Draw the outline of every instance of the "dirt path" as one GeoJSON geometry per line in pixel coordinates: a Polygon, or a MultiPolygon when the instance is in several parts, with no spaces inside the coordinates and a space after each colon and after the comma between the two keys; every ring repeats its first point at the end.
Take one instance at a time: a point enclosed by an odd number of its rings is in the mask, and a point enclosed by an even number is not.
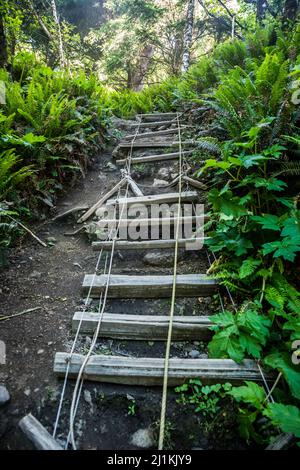
{"type": "MultiPolygon", "coordinates": [[[[73,215],[65,219],[45,225],[37,234],[43,239],[47,239],[54,245],[45,249],[28,239],[20,248],[15,250],[10,259],[10,268],[0,273],[1,314],[12,314],[41,305],[41,310],[1,323],[0,328],[0,339],[7,344],[7,364],[0,367],[0,383],[5,383],[11,395],[11,402],[0,410],[0,449],[28,449],[32,447],[18,429],[17,421],[30,411],[52,432],[62,382],[57,380],[52,372],[55,351],[69,351],[73,338],[71,331],[71,320],[74,312],[83,306],[80,290],[84,273],[94,271],[96,257],[85,234],[67,237],[63,234],[78,228],[73,215]]],[[[133,449],[138,448],[132,441],[132,435],[139,429],[151,429],[156,437],[160,412],[161,390],[86,383],[76,425],[76,436],[80,449],[133,449]]],[[[183,449],[192,448],[240,448],[241,444],[236,435],[236,423],[230,409],[214,423],[207,424],[205,433],[200,425],[203,417],[188,407],[179,406],[175,400],[179,397],[170,391],[167,421],[167,443],[169,448],[183,449]]],[[[105,190],[119,181],[119,170],[109,167],[110,154],[99,155],[94,167],[85,179],[61,199],[57,207],[58,213],[78,205],[94,203],[105,190]]],[[[164,343],[100,340],[97,346],[97,353],[162,357],[165,347],[164,343]]],[[[148,266],[143,260],[144,253],[123,254],[117,253],[114,259],[113,273],[157,273],[171,274],[172,266],[148,266]]],[[[107,305],[108,311],[130,313],[134,310],[142,313],[165,314],[169,307],[169,301],[164,299],[147,301],[110,300],[107,305]]],[[[184,299],[177,301],[176,314],[212,314],[217,304],[212,298],[200,299],[184,299]]],[[[190,357],[206,357],[205,346],[198,342],[193,344],[177,343],[172,346],[171,356],[190,357]]],[[[198,272],[204,272],[207,266],[204,254],[186,254],[179,263],[179,272],[185,273],[197,266],[198,272]]],[[[151,168],[141,167],[132,174],[142,184],[151,186],[158,170],[154,164],[151,168]]],[[[57,437],[63,441],[68,424],[68,405],[63,410],[57,437]]],[[[76,350],[83,353],[91,343],[91,337],[82,337],[76,350]]],[[[71,397],[72,385],[68,386],[66,404],[71,397]]],[[[146,194],[155,190],[142,188],[146,194]]]]}

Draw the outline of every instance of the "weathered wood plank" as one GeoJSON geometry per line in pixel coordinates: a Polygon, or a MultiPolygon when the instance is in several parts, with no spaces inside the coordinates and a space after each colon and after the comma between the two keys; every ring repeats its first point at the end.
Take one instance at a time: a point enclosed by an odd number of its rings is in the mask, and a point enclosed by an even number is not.
{"type": "Polygon", "coordinates": [[[139,226],[149,226],[164,225],[169,225],[173,226],[177,221],[181,224],[194,224],[197,222],[201,223],[204,218],[204,221],[208,221],[208,216],[201,216],[203,215],[195,216],[191,216],[179,217],[179,219],[175,216],[159,218],[154,217],[150,218],[131,218],[111,219],[107,219],[103,218],[99,219],[98,223],[99,227],[105,227],[109,226],[122,227],[130,226],[132,224],[139,226]]]}
{"type": "MultiPolygon", "coordinates": [[[[169,153],[157,155],[152,155],[140,157],[137,157],[131,158],[131,165],[143,163],[150,163],[159,161],[174,160],[178,159],[180,155],[179,152],[172,152],[174,153],[169,153]]],[[[128,159],[118,159],[117,161],[116,159],[116,164],[121,165],[126,163],[128,159]]],[[[191,151],[185,151],[181,152],[182,156],[186,156],[191,154],[195,151],[193,150],[189,150],[191,151]]]]}
{"type": "Polygon", "coordinates": [[[29,414],[22,418],[19,422],[19,427],[33,444],[36,449],[41,450],[63,450],[63,449],[50,434],[34,416],[29,414]]]}
{"type": "Polygon", "coordinates": [[[128,182],[131,189],[134,195],[138,197],[140,196],[144,196],[143,192],[141,190],[134,180],[129,176],[128,177],[128,182]]]}
{"type": "MultiPolygon", "coordinates": [[[[115,274],[110,276],[109,281],[108,298],[163,298],[171,296],[173,283],[173,275],[160,275],[156,276],[152,275],[123,275],[115,274]]],[[[176,288],[176,297],[196,297],[210,295],[216,292],[218,285],[216,281],[203,274],[186,274],[182,275],[177,275],[176,288]]],[[[82,287],[83,295],[85,295],[89,292],[91,285],[91,296],[98,298],[101,293],[105,291],[107,280],[107,275],[94,276],[92,273],[85,275],[82,287]]]]}
{"type": "MultiPolygon", "coordinates": [[[[179,198],[179,193],[169,193],[153,195],[126,198],[122,197],[118,199],[110,199],[106,201],[106,205],[112,205],[117,204],[130,206],[134,204],[139,204],[146,205],[153,204],[174,203],[178,202],[179,198]]],[[[186,191],[181,193],[181,202],[185,202],[194,201],[198,198],[198,193],[195,191],[186,191]]]]}
{"type": "Polygon", "coordinates": [[[197,180],[191,178],[185,175],[183,175],[182,178],[184,181],[188,183],[192,186],[198,189],[204,190],[208,190],[208,187],[203,183],[197,180]]]}
{"type": "MultiPolygon", "coordinates": [[[[118,314],[105,312],[103,316],[99,333],[99,337],[113,338],[135,340],[152,340],[157,341],[166,340],[168,331],[169,320],[168,316],[118,314]]],[[[212,333],[209,328],[212,324],[208,316],[175,316],[173,320],[172,339],[180,341],[195,340],[207,340],[211,338],[212,333]]],[[[99,319],[99,314],[79,311],[74,314],[72,322],[72,330],[76,332],[80,322],[80,332],[87,334],[94,333],[99,319]]]]}
{"type": "Polygon", "coordinates": [[[74,207],[56,215],[56,216],[52,218],[52,221],[56,221],[56,220],[64,218],[70,215],[84,210],[88,210],[89,208],[90,207],[85,204],[81,206],[74,207]]]}
{"type": "MultiPolygon", "coordinates": [[[[139,148],[151,148],[178,147],[180,143],[179,141],[168,141],[164,140],[160,141],[153,141],[149,140],[145,141],[139,140],[141,141],[129,142],[120,142],[117,147],[116,150],[124,149],[139,148]]],[[[192,145],[196,142],[192,140],[188,140],[186,141],[182,141],[181,144],[184,145],[192,145]]]]}
{"type": "MultiPolygon", "coordinates": [[[[133,385],[150,386],[162,385],[163,380],[164,362],[164,358],[133,358],[113,356],[96,355],[89,358],[84,373],[85,379],[94,381],[133,385]]],[[[229,359],[187,359],[171,358],[169,363],[168,386],[175,386],[180,385],[189,379],[199,378],[203,383],[217,383],[229,381],[233,383],[240,383],[246,380],[252,380],[261,382],[262,378],[256,363],[251,360],[244,360],[240,365],[229,359]]],[[[54,372],[59,376],[64,377],[69,356],[67,353],[56,353],[54,364],[54,372]]],[[[79,354],[73,354],[70,362],[69,373],[69,377],[76,377],[85,357],[79,354]]]]}
{"type": "Polygon", "coordinates": [[[128,123],[128,127],[150,128],[160,127],[162,126],[173,125],[171,124],[177,125],[177,120],[170,120],[166,121],[164,120],[162,121],[156,121],[136,122],[132,122],[128,123]]]}
{"type": "Polygon", "coordinates": [[[267,446],[265,450],[283,450],[288,448],[295,440],[294,434],[282,433],[270,444],[267,446]]]}
{"type": "Polygon", "coordinates": [[[138,113],[137,118],[145,122],[159,120],[157,121],[162,121],[171,119],[175,120],[177,118],[177,114],[179,118],[182,114],[183,113],[170,112],[168,113],[157,113],[139,114],[138,113]]]}
{"type": "MultiPolygon", "coordinates": [[[[134,139],[136,140],[137,139],[149,137],[154,137],[168,135],[177,134],[178,132],[178,128],[176,127],[174,128],[156,131],[146,132],[139,134],[129,134],[124,136],[123,138],[125,141],[134,139]]],[[[179,130],[183,131],[189,126],[182,126],[179,130]]]]}
{"type": "Polygon", "coordinates": [[[77,223],[81,223],[85,221],[102,205],[106,202],[109,197],[110,197],[120,188],[126,183],[127,183],[127,177],[125,177],[116,184],[113,188],[100,198],[100,200],[93,205],[83,216],[78,219],[77,223]]]}
{"type": "MultiPolygon", "coordinates": [[[[118,250],[136,250],[159,249],[170,249],[175,248],[175,240],[163,240],[149,240],[135,241],[119,240],[115,241],[115,248],[118,250]]],[[[188,247],[188,251],[192,251],[191,248],[194,243],[195,250],[199,250],[199,243],[203,244],[208,237],[199,238],[178,239],[178,248],[184,248],[188,247]]],[[[92,242],[93,251],[99,251],[102,249],[107,251],[111,250],[113,241],[100,241],[98,242],[92,242]]]]}

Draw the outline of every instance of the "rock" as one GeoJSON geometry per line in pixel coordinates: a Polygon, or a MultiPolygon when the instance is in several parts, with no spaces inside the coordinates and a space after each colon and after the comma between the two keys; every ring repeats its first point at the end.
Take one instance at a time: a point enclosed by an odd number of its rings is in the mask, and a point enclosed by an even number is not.
{"type": "Polygon", "coordinates": [[[117,166],[110,162],[109,161],[106,165],[107,169],[112,170],[110,171],[114,171],[117,170],[117,166]]]}
{"type": "Polygon", "coordinates": [[[31,392],[30,388],[26,388],[28,389],[24,390],[24,394],[28,397],[30,396],[31,392]]]}
{"type": "Polygon", "coordinates": [[[189,352],[189,356],[194,359],[199,358],[200,354],[200,352],[196,350],[192,350],[189,352]]]}
{"type": "Polygon", "coordinates": [[[44,349],[39,349],[37,352],[38,355],[40,355],[44,353],[44,349]]]}
{"type": "Polygon", "coordinates": [[[169,182],[164,180],[158,179],[154,179],[153,186],[154,187],[164,187],[169,185],[169,182]]]}
{"type": "MultiPolygon", "coordinates": [[[[174,253],[169,253],[157,251],[152,251],[148,253],[143,257],[143,262],[151,266],[163,266],[167,267],[169,266],[173,266],[174,262],[174,253]]],[[[182,259],[182,255],[179,251],[178,256],[178,260],[182,259]]]]}
{"type": "Polygon", "coordinates": [[[84,392],[84,400],[90,405],[92,405],[92,399],[91,394],[89,390],[85,389],[84,392]]]}
{"type": "Polygon", "coordinates": [[[48,244],[52,245],[57,243],[57,239],[54,237],[47,237],[46,240],[48,244]]]}
{"type": "Polygon", "coordinates": [[[131,438],[131,444],[135,446],[140,448],[147,449],[153,447],[155,443],[154,440],[153,431],[150,429],[140,429],[134,433],[131,438]]]}
{"type": "Polygon", "coordinates": [[[37,271],[33,271],[29,276],[29,278],[31,278],[35,279],[40,278],[42,277],[42,273],[41,273],[37,271]]]}
{"type": "Polygon", "coordinates": [[[4,385],[0,385],[0,406],[2,406],[9,402],[10,400],[10,395],[7,389],[4,385]]]}
{"type": "Polygon", "coordinates": [[[169,167],[162,167],[164,168],[160,168],[157,173],[157,176],[162,179],[165,180],[169,178],[171,173],[172,173],[173,169],[169,167]]]}

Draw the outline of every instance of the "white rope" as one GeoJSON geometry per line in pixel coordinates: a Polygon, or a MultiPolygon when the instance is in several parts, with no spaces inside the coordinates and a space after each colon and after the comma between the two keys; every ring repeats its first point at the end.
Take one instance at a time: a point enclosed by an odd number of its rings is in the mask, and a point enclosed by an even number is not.
{"type": "Polygon", "coordinates": [[[173,320],[175,307],[176,292],[177,270],[178,249],[179,229],[179,221],[181,213],[181,200],[182,180],[181,175],[182,157],[181,136],[179,118],[177,115],[178,130],[179,150],[179,193],[178,202],[177,219],[175,239],[174,267],[173,278],[172,294],[170,311],[169,318],[169,323],[167,340],[165,358],[164,366],[163,389],[162,393],[161,414],[160,420],[159,441],[158,449],[162,451],[163,447],[165,434],[165,424],[166,416],[167,398],[168,376],[169,366],[170,352],[172,337],[173,320]]]}
{"type": "MultiPolygon", "coordinates": [[[[121,214],[119,216],[118,224],[112,243],[111,254],[106,283],[103,303],[99,302],[99,307],[98,311],[99,315],[99,319],[97,325],[91,345],[89,350],[82,364],[77,377],[75,387],[73,393],[72,401],[70,409],[70,426],[68,439],[70,438],[73,449],[76,450],[76,446],[74,434],[74,422],[79,402],[80,396],[79,389],[80,385],[80,381],[82,380],[84,370],[89,359],[93,351],[97,341],[101,326],[104,314],[108,292],[109,286],[112,267],[113,258],[115,249],[115,244],[118,230],[125,206],[123,203],[121,210],[121,214]]],[[[134,141],[139,130],[139,126],[138,125],[133,141],[132,141],[127,164],[127,174],[130,175],[130,167],[134,141]]],[[[125,196],[126,200],[128,196],[129,186],[129,181],[127,180],[125,196]]],[[[118,203],[119,196],[116,201],[116,208],[118,203]]]]}

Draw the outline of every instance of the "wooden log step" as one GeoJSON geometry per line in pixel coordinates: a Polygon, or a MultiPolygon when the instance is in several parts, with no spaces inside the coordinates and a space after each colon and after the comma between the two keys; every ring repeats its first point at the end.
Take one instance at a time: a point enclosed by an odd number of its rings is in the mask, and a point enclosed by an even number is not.
{"type": "MultiPolygon", "coordinates": [[[[167,298],[171,296],[173,284],[173,275],[131,275],[113,274],[109,278],[108,298],[167,298]]],[[[217,290],[218,285],[216,281],[208,278],[205,274],[186,274],[182,275],[177,275],[176,286],[176,297],[196,297],[210,295],[214,294],[217,290]]],[[[102,275],[94,276],[94,273],[85,275],[82,287],[83,295],[87,295],[91,288],[91,297],[98,298],[101,293],[105,291],[108,278],[107,275],[102,275]]]]}
{"type": "Polygon", "coordinates": [[[143,226],[150,227],[159,225],[160,226],[170,225],[171,226],[176,225],[177,221],[181,224],[192,224],[206,222],[209,220],[208,216],[199,215],[197,216],[191,216],[179,217],[179,219],[171,213],[170,217],[156,218],[155,217],[149,218],[132,218],[110,219],[100,218],[96,224],[100,227],[113,227],[115,228],[128,227],[133,225],[142,227],[143,226]]]}
{"type": "MultiPolygon", "coordinates": [[[[178,132],[178,128],[174,128],[157,131],[146,132],[139,134],[133,134],[125,135],[123,138],[125,141],[134,139],[138,139],[148,137],[154,137],[168,135],[177,134],[178,132]]],[[[180,131],[183,131],[189,126],[187,126],[181,127],[180,131]]]]}
{"type": "Polygon", "coordinates": [[[183,113],[169,112],[167,113],[157,113],[137,114],[137,118],[145,122],[149,121],[151,122],[152,121],[159,120],[157,121],[170,120],[174,120],[178,117],[176,116],[179,115],[179,118],[182,114],[183,113]]]}
{"type": "MultiPolygon", "coordinates": [[[[161,154],[157,155],[153,155],[138,157],[131,158],[131,164],[150,163],[159,161],[174,160],[178,160],[180,155],[179,152],[173,152],[171,153],[161,154]]],[[[188,151],[184,151],[181,153],[183,157],[186,156],[191,155],[194,151],[195,150],[192,150],[188,151]]],[[[117,161],[116,159],[116,164],[121,165],[125,164],[127,161],[127,159],[118,159],[117,161]]]]}
{"type": "MultiPolygon", "coordinates": [[[[120,250],[135,250],[158,249],[170,249],[175,248],[175,240],[168,240],[157,240],[130,241],[124,240],[115,240],[115,249],[120,250]]],[[[210,237],[205,237],[201,238],[178,239],[178,248],[186,248],[187,246],[188,251],[192,251],[193,245],[195,251],[199,250],[199,246],[203,245],[205,240],[206,240],[210,237]]],[[[92,247],[94,251],[99,251],[102,249],[107,251],[111,250],[113,241],[98,241],[96,242],[92,242],[92,247]]]]}
{"type": "MultiPolygon", "coordinates": [[[[159,341],[166,340],[168,331],[169,320],[168,316],[118,314],[105,312],[102,319],[99,333],[99,337],[133,340],[150,340],[159,341]]],[[[198,340],[209,340],[212,334],[209,328],[212,324],[208,316],[175,316],[173,319],[172,339],[177,341],[198,340]]],[[[81,321],[80,332],[86,334],[93,334],[97,326],[100,314],[80,311],[74,314],[72,322],[72,328],[75,333],[81,321]]]]}
{"type": "MultiPolygon", "coordinates": [[[[116,204],[130,206],[134,204],[147,205],[154,204],[173,203],[177,203],[179,199],[179,193],[169,193],[161,194],[126,198],[127,197],[121,197],[118,199],[109,199],[106,201],[106,205],[112,205],[116,204]]],[[[198,197],[197,191],[186,191],[181,193],[181,202],[190,202],[195,201],[198,197]]]]}
{"type": "MultiPolygon", "coordinates": [[[[117,147],[116,150],[128,149],[134,148],[132,149],[141,148],[165,148],[178,147],[180,143],[180,142],[178,141],[165,141],[167,140],[158,141],[146,140],[148,141],[137,140],[139,141],[131,142],[120,142],[117,147]]],[[[188,140],[186,141],[182,141],[181,143],[183,146],[186,145],[193,145],[195,142],[192,140],[188,140]]]]}
{"type": "Polygon", "coordinates": [[[162,120],[164,121],[160,121],[132,122],[128,123],[128,127],[138,127],[142,129],[143,128],[152,128],[164,126],[177,125],[177,120],[167,120],[169,121],[162,120]]]}
{"type": "MultiPolygon", "coordinates": [[[[94,355],[89,358],[84,373],[84,378],[88,380],[129,385],[152,386],[159,386],[163,384],[164,358],[132,358],[115,356],[99,355],[94,355]]],[[[214,383],[231,382],[235,384],[239,384],[246,380],[262,382],[262,378],[257,365],[255,361],[246,359],[240,365],[229,359],[191,359],[171,358],[169,363],[168,380],[168,386],[176,386],[180,385],[189,379],[199,379],[204,383],[214,383]]],[[[69,376],[75,378],[79,371],[85,356],[78,354],[73,354],[70,362],[68,362],[69,354],[59,352],[55,354],[54,367],[54,373],[61,377],[65,376],[67,365],[69,363],[69,376]]],[[[269,376],[266,376],[269,381],[269,376]]]]}

